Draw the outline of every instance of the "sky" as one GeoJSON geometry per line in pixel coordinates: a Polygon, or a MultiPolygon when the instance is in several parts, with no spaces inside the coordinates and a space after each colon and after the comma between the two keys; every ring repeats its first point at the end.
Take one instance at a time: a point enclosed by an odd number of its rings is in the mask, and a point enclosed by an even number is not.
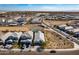
{"type": "Polygon", "coordinates": [[[0,4],[0,11],[79,11],[79,4],[0,4]]]}

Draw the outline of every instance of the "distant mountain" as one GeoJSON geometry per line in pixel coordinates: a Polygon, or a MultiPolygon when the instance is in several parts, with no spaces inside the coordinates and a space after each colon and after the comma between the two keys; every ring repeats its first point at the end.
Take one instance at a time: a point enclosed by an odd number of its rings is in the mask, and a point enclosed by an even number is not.
{"type": "MultiPolygon", "coordinates": [[[[34,9],[34,12],[79,12],[79,10],[71,10],[59,11],[52,11],[54,10],[50,11],[45,10],[47,11],[41,11],[43,10],[35,11],[34,9]]],[[[19,11],[23,12],[24,11],[28,11],[26,10],[0,10],[0,12],[14,12],[19,11]]],[[[30,11],[31,11],[31,10],[30,9],[30,11]]],[[[33,10],[32,9],[32,11],[33,11],[33,10]]]]}
{"type": "Polygon", "coordinates": [[[0,12],[5,12],[7,10],[0,10],[0,12]]]}

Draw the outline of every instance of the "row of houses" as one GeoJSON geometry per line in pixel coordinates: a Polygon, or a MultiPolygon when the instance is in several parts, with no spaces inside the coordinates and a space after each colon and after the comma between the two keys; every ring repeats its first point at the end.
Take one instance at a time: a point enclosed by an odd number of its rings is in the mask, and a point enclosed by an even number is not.
{"type": "Polygon", "coordinates": [[[10,26],[17,25],[21,25],[26,24],[26,18],[22,17],[21,17],[17,19],[11,18],[0,18],[0,25],[5,25],[3,26],[10,25],[10,26]]]}
{"type": "Polygon", "coordinates": [[[47,19],[71,19],[69,20],[79,19],[79,15],[75,15],[65,14],[50,14],[44,17],[47,19]]]}
{"type": "Polygon", "coordinates": [[[30,18],[31,19],[27,20],[29,18],[20,17],[18,19],[10,18],[0,18],[0,25],[7,26],[9,25],[10,26],[23,25],[27,24],[29,22],[33,24],[39,24],[44,20],[43,17],[36,17],[30,18]]]}
{"type": "MultiPolygon", "coordinates": [[[[65,13],[61,14],[56,14],[44,13],[36,13],[30,16],[41,17],[42,17],[42,16],[47,19],[79,19],[79,14],[63,14],[65,13]]],[[[21,16],[21,14],[17,14],[15,15],[17,16],[13,15],[14,16],[9,15],[9,16],[7,14],[3,16],[7,17],[12,17],[10,18],[15,17],[16,17],[21,16]]],[[[29,15],[23,14],[22,15],[24,16],[25,17],[29,15]]]]}
{"type": "Polygon", "coordinates": [[[66,25],[58,25],[60,26],[56,27],[62,31],[67,32],[65,33],[71,34],[69,35],[77,38],[79,38],[79,24],[77,22],[76,24],[66,25]]]}
{"type": "Polygon", "coordinates": [[[1,41],[2,40],[4,48],[12,48],[15,43],[16,45],[16,42],[20,49],[21,48],[22,49],[27,48],[32,45],[37,46],[41,46],[44,41],[45,43],[44,33],[40,31],[35,32],[31,31],[27,31],[29,32],[9,32],[0,37],[1,41]]]}

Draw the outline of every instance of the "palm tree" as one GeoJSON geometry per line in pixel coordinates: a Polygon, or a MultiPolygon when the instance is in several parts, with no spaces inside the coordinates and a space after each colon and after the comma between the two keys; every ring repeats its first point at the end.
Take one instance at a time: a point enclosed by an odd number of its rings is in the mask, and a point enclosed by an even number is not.
{"type": "Polygon", "coordinates": [[[33,37],[32,42],[32,46],[34,46],[34,45],[35,33],[39,31],[35,29],[31,30],[33,31],[33,37]]]}

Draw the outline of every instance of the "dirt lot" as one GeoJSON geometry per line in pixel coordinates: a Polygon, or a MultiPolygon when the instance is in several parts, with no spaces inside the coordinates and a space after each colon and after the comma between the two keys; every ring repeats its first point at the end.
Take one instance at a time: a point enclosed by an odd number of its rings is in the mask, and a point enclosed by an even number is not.
{"type": "Polygon", "coordinates": [[[45,35],[46,43],[45,48],[50,49],[63,49],[74,48],[74,44],[66,39],[57,34],[57,33],[46,30],[44,31],[45,35]]]}
{"type": "Polygon", "coordinates": [[[3,26],[5,27],[0,26],[0,31],[28,31],[28,28],[26,26],[20,27],[22,26],[3,26]]]}
{"type": "Polygon", "coordinates": [[[30,30],[35,29],[42,30],[44,28],[39,25],[41,24],[28,24],[26,25],[29,29],[30,30]]]}
{"type": "Polygon", "coordinates": [[[18,31],[16,32],[23,31],[28,31],[34,29],[39,29],[40,30],[44,28],[38,25],[41,25],[39,24],[27,24],[23,26],[0,26],[0,31],[18,31]]]}
{"type": "Polygon", "coordinates": [[[45,22],[50,25],[57,25],[69,23],[69,21],[67,20],[62,21],[60,20],[55,21],[57,20],[46,20],[43,22],[45,22]]]}

